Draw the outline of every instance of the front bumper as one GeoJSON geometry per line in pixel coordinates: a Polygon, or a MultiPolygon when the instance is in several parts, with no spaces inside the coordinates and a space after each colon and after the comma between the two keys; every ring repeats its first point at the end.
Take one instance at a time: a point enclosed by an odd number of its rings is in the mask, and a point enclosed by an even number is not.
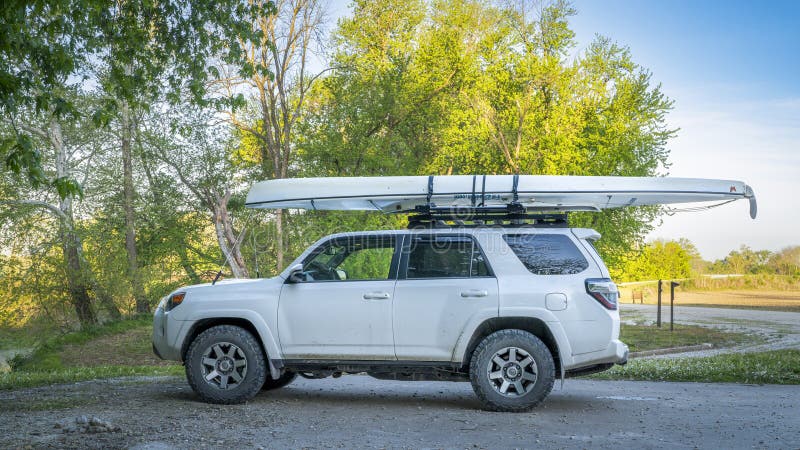
{"type": "Polygon", "coordinates": [[[154,316],[152,342],[153,351],[156,356],[162,359],[167,360],[182,361],[182,357],[181,352],[185,322],[176,320],[170,317],[169,313],[164,311],[161,306],[155,310],[154,316]]]}

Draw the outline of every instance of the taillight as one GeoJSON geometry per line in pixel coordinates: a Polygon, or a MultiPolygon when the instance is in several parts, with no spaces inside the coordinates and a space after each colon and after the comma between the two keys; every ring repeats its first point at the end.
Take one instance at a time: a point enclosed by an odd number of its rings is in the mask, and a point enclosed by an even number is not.
{"type": "Polygon", "coordinates": [[[610,278],[592,278],[585,280],[586,289],[587,293],[598,301],[606,308],[612,310],[617,310],[619,293],[616,285],[610,278]]]}

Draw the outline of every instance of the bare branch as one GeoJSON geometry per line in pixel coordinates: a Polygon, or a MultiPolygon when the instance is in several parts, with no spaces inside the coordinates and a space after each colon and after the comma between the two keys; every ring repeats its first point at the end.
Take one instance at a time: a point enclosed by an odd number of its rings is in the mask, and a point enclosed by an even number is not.
{"type": "Polygon", "coordinates": [[[62,223],[65,226],[72,231],[72,227],[70,223],[69,218],[63,211],[56,206],[43,201],[31,200],[0,200],[0,205],[21,206],[27,206],[41,208],[57,217],[62,223]]]}

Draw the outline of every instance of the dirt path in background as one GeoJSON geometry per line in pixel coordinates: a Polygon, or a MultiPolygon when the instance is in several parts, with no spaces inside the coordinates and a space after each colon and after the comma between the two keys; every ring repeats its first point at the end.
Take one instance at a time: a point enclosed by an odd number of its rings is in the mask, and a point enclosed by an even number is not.
{"type": "Polygon", "coordinates": [[[60,353],[61,361],[65,367],[89,367],[107,365],[159,365],[163,366],[177,364],[172,361],[164,361],[155,356],[150,346],[151,345],[152,327],[134,329],[121,333],[99,337],[80,345],[66,344],[60,353]]]}
{"type": "MultiPolygon", "coordinates": [[[[749,309],[737,309],[675,306],[675,319],[676,323],[717,328],[730,331],[749,333],[763,338],[763,342],[753,343],[744,343],[733,347],[712,349],[680,354],[652,356],[649,358],[696,357],[735,352],[755,352],[785,349],[800,349],[800,312],[789,312],[749,309]]],[[[656,322],[656,305],[622,304],[620,306],[622,320],[656,322]]],[[[669,303],[662,306],[662,326],[669,327],[669,303]]]]}
{"type": "Polygon", "coordinates": [[[357,447],[528,448],[792,448],[800,441],[800,418],[796,409],[800,401],[800,390],[795,386],[759,386],[728,384],[669,383],[567,380],[564,390],[556,389],[542,406],[530,413],[512,414],[483,412],[468,383],[378,381],[364,375],[321,380],[299,380],[283,390],[262,393],[247,405],[221,406],[200,403],[182,378],[172,377],[107,380],[12,391],[0,392],[0,448],[31,446],[35,448],[125,448],[148,449],[181,448],[353,448],[357,447]],[[64,432],[62,425],[75,427],[75,418],[95,416],[109,426],[83,427],[96,433],[64,432]]]}
{"type": "MultiPolygon", "coordinates": [[[[710,305],[723,307],[727,306],[756,309],[762,308],[795,312],[800,312],[800,291],[772,290],[760,289],[758,290],[723,290],[701,291],[681,291],[676,293],[676,302],[683,305],[703,306],[710,305]]],[[[623,304],[630,304],[632,297],[633,288],[624,286],[621,290],[621,296],[623,304]]],[[[645,293],[645,303],[653,305],[656,301],[655,288],[650,287],[645,293]]],[[[669,285],[665,283],[664,294],[664,300],[668,303],[669,291],[669,285]]]]}

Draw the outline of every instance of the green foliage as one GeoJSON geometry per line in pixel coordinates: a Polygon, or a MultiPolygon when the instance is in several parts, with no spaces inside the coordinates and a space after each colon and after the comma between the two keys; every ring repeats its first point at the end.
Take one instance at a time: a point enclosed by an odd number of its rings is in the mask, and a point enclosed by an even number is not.
{"type": "Polygon", "coordinates": [[[698,358],[634,359],[624,366],[617,366],[609,371],[590,376],[591,378],[654,381],[705,382],[729,382],[759,384],[800,384],[800,350],[790,349],[755,353],[736,353],[698,358]]]}
{"type": "MultiPolygon", "coordinates": [[[[61,242],[62,222],[56,210],[75,210],[67,220],[80,240],[92,283],[89,294],[98,307],[105,293],[124,314],[133,308],[126,250],[119,150],[123,110],[135,121],[132,146],[136,244],[140,277],[147,297],[153,302],[179,285],[211,280],[223,259],[213,220],[229,212],[229,235],[248,229],[240,249],[249,274],[275,275],[278,249],[284,248],[287,260],[297,256],[316,240],[333,232],[404,227],[405,218],[371,213],[286,211],[281,234],[274,213],[243,209],[244,187],[284,166],[289,176],[340,176],[493,173],[650,176],[663,174],[667,167],[666,142],[673,134],[663,120],[672,105],[625,48],[601,36],[575,56],[574,35],[568,22],[576,12],[568,2],[557,0],[530,9],[527,2],[482,2],[471,0],[355,1],[352,15],[341,19],[330,40],[330,67],[311,83],[311,91],[302,99],[296,87],[281,105],[293,111],[285,118],[270,116],[256,90],[241,84],[233,92],[205,91],[215,78],[270,79],[267,63],[242,52],[242,48],[274,49],[256,19],[277,12],[271,2],[199,1],[97,3],[93,0],[59,0],[4,4],[0,11],[7,27],[0,30],[0,108],[11,118],[0,127],[0,155],[13,171],[0,172],[0,194],[3,199],[31,199],[53,207],[0,206],[0,245],[11,250],[9,277],[0,286],[8,312],[0,320],[20,325],[36,314],[69,327],[71,319],[61,242]],[[289,155],[285,165],[266,158],[265,124],[295,121],[288,135],[279,137],[289,155]],[[46,131],[54,123],[62,130],[69,165],[60,174],[46,131]],[[26,173],[42,182],[35,186],[11,173],[26,173]],[[226,122],[235,111],[243,127],[226,122]]],[[[596,228],[604,236],[596,245],[611,268],[621,272],[661,211],[653,207],[571,215],[572,226],[596,228]]],[[[789,272],[792,256],[776,263],[789,272]]],[[[294,68],[285,74],[297,82],[294,68]]]]}
{"type": "Polygon", "coordinates": [[[644,246],[637,254],[624,265],[622,271],[617,276],[623,281],[670,280],[688,278],[692,276],[691,255],[679,242],[658,240],[644,246]]]}
{"type": "MultiPolygon", "coordinates": [[[[353,16],[342,20],[334,38],[333,66],[336,70],[316,87],[300,130],[299,152],[304,174],[333,176],[366,175],[508,173],[543,174],[651,176],[661,174],[667,165],[666,141],[675,133],[666,126],[665,115],[673,105],[653,83],[649,73],[633,62],[629,50],[599,36],[579,58],[571,60],[567,57],[575,46],[568,20],[576,11],[564,0],[544,4],[539,12],[525,9],[526,2],[496,4],[466,0],[435,1],[429,5],[386,0],[376,2],[355,2],[353,16]]],[[[593,227],[604,235],[597,248],[616,267],[633,246],[641,242],[660,211],[656,208],[633,208],[595,214],[573,215],[572,225],[593,227]]]]}
{"type": "Polygon", "coordinates": [[[706,264],[706,270],[711,274],[772,275],[779,275],[791,277],[800,277],[800,246],[787,247],[777,252],[772,252],[768,250],[754,250],[743,244],[738,250],[731,251],[725,258],[706,264]]]}
{"type": "Polygon", "coordinates": [[[767,262],[767,265],[775,274],[784,275],[796,278],[800,278],[800,246],[794,246],[792,247],[788,247],[776,253],[771,254],[767,262]]]}
{"type": "MultiPolygon", "coordinates": [[[[208,68],[206,61],[216,58],[227,64],[241,62],[242,48],[239,43],[257,39],[249,25],[251,18],[274,13],[274,5],[270,2],[247,3],[236,0],[161,1],[138,0],[114,3],[95,0],[13,1],[4,2],[0,9],[0,112],[13,116],[21,109],[32,109],[36,114],[45,113],[60,118],[80,113],[70,99],[62,94],[64,87],[82,83],[92,75],[88,69],[98,60],[106,60],[107,66],[100,77],[96,80],[116,99],[123,99],[132,104],[158,94],[166,81],[170,99],[180,98],[182,92],[187,92],[198,102],[206,102],[206,86],[210,75],[219,72],[208,68]]],[[[15,130],[15,137],[2,143],[0,151],[5,167],[14,173],[25,173],[34,187],[49,183],[26,130],[15,130]]],[[[107,123],[108,106],[86,113],[98,124],[107,123]]],[[[73,184],[62,181],[55,185],[62,197],[77,192],[73,184]]]]}
{"type": "Polygon", "coordinates": [[[9,373],[0,373],[0,390],[10,390],[64,383],[71,383],[99,379],[132,376],[178,376],[184,373],[183,367],[179,365],[171,366],[110,366],[88,367],[73,367],[49,371],[13,371],[9,373]]]}

